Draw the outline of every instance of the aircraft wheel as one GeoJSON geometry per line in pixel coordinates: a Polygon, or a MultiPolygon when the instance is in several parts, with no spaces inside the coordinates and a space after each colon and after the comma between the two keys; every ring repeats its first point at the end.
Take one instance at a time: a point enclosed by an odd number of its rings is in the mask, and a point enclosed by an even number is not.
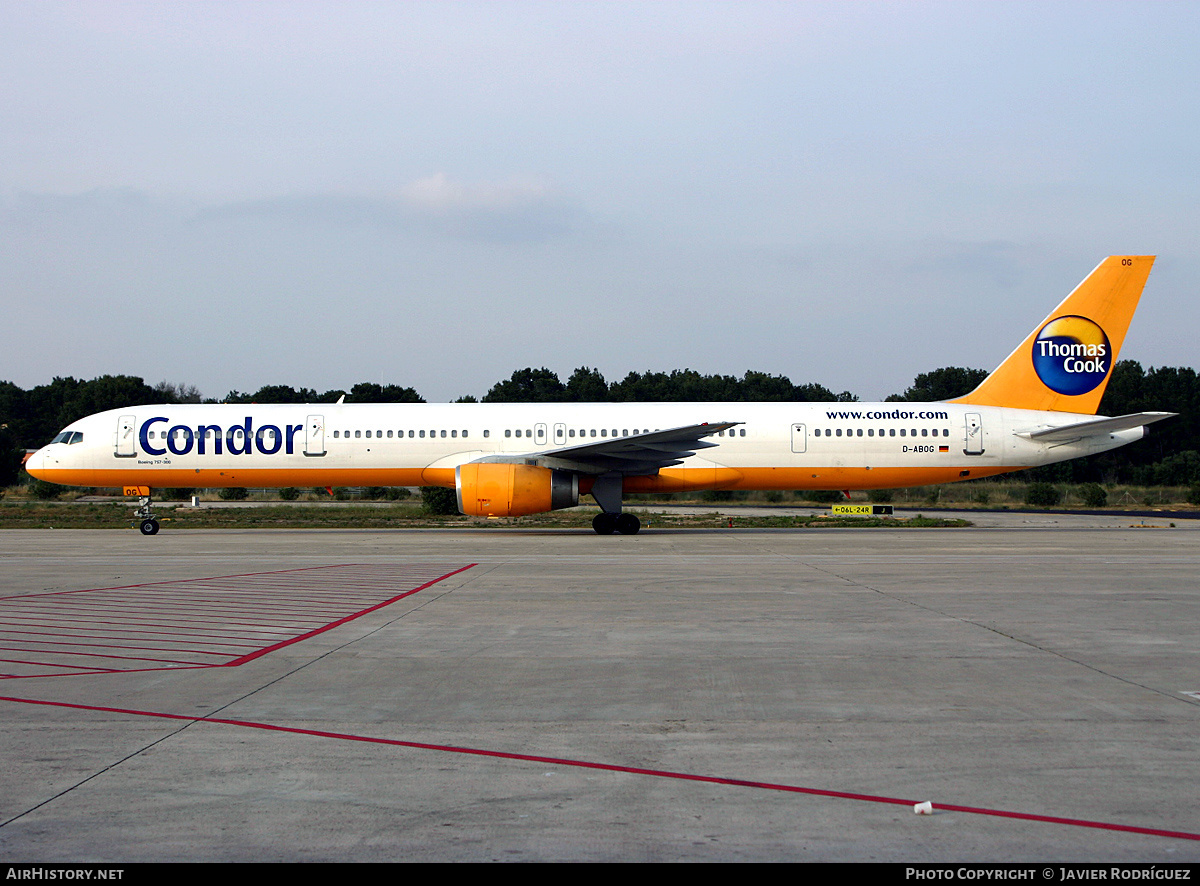
{"type": "Polygon", "coordinates": [[[157,520],[153,519],[147,519],[142,521],[139,527],[140,530],[143,535],[155,535],[159,530],[159,524],[157,520]]]}
{"type": "Polygon", "coordinates": [[[613,534],[617,527],[617,521],[618,515],[606,513],[600,513],[593,518],[593,527],[596,533],[603,535],[613,534]]]}
{"type": "Polygon", "coordinates": [[[615,525],[617,531],[622,534],[629,535],[637,534],[640,529],[640,521],[634,514],[628,513],[623,513],[616,516],[615,525]]]}

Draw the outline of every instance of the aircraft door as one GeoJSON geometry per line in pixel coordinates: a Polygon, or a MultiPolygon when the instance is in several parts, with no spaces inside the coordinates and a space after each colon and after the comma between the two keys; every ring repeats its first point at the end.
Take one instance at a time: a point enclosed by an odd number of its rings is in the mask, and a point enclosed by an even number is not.
{"type": "Polygon", "coordinates": [[[806,425],[801,423],[791,425],[791,448],[794,453],[806,453],[806,425]]]}
{"type": "Polygon", "coordinates": [[[566,439],[566,429],[564,423],[556,423],[554,426],[554,441],[555,445],[565,445],[566,439]]]}
{"type": "Polygon", "coordinates": [[[136,453],[136,415],[123,415],[119,417],[115,441],[115,457],[134,457],[136,453]]]}
{"type": "Polygon", "coordinates": [[[965,417],[965,439],[964,454],[974,456],[984,454],[984,431],[982,426],[981,415],[977,413],[967,413],[965,417]]]}
{"type": "Polygon", "coordinates": [[[322,456],[326,454],[325,439],[325,428],[323,415],[309,415],[306,421],[305,456],[322,456]]]}
{"type": "Polygon", "coordinates": [[[545,445],[547,440],[547,425],[544,423],[539,423],[535,425],[535,443],[538,445],[545,445]]]}

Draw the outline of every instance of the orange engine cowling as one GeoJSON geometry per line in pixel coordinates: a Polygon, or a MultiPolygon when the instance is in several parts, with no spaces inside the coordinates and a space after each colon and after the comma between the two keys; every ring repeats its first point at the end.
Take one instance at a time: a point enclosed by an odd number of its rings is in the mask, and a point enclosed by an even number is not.
{"type": "Polygon", "coordinates": [[[579,500],[578,476],[569,472],[534,466],[502,463],[473,463],[457,466],[455,474],[459,510],[464,514],[480,516],[519,516],[575,506],[579,500]]]}

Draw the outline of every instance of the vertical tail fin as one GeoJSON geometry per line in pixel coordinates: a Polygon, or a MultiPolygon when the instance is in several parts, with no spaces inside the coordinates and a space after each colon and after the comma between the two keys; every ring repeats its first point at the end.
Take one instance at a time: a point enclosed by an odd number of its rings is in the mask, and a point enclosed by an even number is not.
{"type": "Polygon", "coordinates": [[[1035,410],[1095,414],[1156,256],[1110,256],[1100,263],[1076,289],[970,394],[949,402],[986,406],[1001,406],[1035,410]]]}

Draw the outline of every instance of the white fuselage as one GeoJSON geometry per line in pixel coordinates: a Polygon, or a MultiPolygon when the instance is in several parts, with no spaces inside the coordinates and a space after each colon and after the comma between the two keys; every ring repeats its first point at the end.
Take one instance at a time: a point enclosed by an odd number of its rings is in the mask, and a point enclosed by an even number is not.
{"type": "Polygon", "coordinates": [[[688,489],[863,489],[902,487],[975,478],[1073,458],[1115,448],[1143,437],[1144,427],[1070,441],[1038,442],[1022,434],[1075,424],[1085,415],[946,403],[822,403],[726,402],[712,403],[361,404],[140,406],[100,413],[70,424],[56,440],[29,457],[29,473],[53,482],[79,486],[232,487],[454,485],[454,468],[491,456],[522,457],[524,463],[573,470],[569,448],[685,425],[739,423],[706,439],[715,445],[655,473],[624,476],[625,491],[672,491],[688,489]]]}

